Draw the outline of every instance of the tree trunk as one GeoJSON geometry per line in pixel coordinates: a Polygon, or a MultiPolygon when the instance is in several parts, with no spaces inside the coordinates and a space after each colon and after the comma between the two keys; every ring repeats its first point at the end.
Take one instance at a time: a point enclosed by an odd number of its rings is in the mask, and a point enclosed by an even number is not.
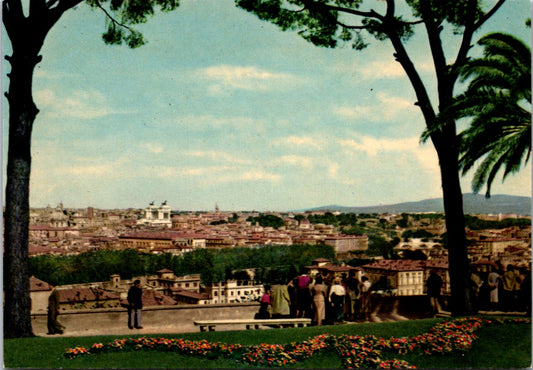
{"type": "Polygon", "coordinates": [[[445,145],[439,147],[437,151],[439,159],[441,175],[443,199],[446,227],[448,239],[448,250],[449,272],[451,288],[451,300],[450,305],[452,316],[461,316],[471,314],[474,312],[471,293],[469,265],[466,244],[465,221],[463,209],[463,202],[458,169],[457,152],[452,145],[445,145]]]}
{"type": "MultiPolygon", "coordinates": [[[[466,244],[465,222],[463,210],[462,192],[460,182],[458,163],[458,143],[456,135],[456,126],[454,122],[450,122],[448,126],[441,132],[436,132],[431,135],[431,139],[438,155],[441,178],[446,227],[448,236],[448,255],[451,290],[451,307],[452,315],[459,316],[473,312],[470,289],[470,275],[466,244]]],[[[435,120],[435,114],[425,87],[407,53],[399,36],[390,32],[389,37],[396,52],[395,57],[403,67],[409,79],[418,99],[417,103],[423,115],[427,128],[432,128],[435,120]]],[[[452,78],[446,71],[447,69],[443,54],[436,51],[432,54],[444,62],[434,62],[437,73],[439,98],[440,106],[448,106],[453,98],[453,83],[456,79],[456,75],[452,78]]],[[[431,27],[427,34],[432,35],[431,27]]],[[[438,33],[438,29],[434,28],[433,32],[438,33]]]]}
{"type": "Polygon", "coordinates": [[[14,51],[12,58],[7,58],[11,64],[10,84],[7,96],[9,103],[9,138],[7,172],[5,224],[4,261],[4,290],[5,294],[4,309],[4,338],[13,338],[33,336],[30,313],[31,307],[28,262],[29,208],[29,189],[31,165],[31,134],[34,121],[38,111],[32,99],[32,77],[35,66],[40,60],[36,50],[30,47],[17,47],[13,46],[14,51]]]}

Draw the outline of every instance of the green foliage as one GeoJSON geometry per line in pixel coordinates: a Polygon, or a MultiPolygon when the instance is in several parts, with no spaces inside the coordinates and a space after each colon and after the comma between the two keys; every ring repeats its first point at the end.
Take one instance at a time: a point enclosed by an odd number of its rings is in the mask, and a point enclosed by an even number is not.
{"type": "Polygon", "coordinates": [[[407,228],[409,224],[409,219],[407,214],[403,213],[401,214],[402,218],[396,221],[397,225],[401,228],[407,228]]]}
{"type": "Polygon", "coordinates": [[[406,250],[402,252],[402,258],[408,260],[426,260],[429,258],[420,250],[413,250],[415,251],[410,250],[406,250]]]}
{"type": "Polygon", "coordinates": [[[91,282],[108,281],[112,274],[118,274],[125,279],[129,279],[135,276],[152,275],[161,269],[168,268],[174,271],[177,275],[200,273],[202,281],[206,283],[221,281],[232,277],[232,271],[247,268],[258,268],[258,280],[268,283],[281,279],[286,282],[300,272],[302,268],[311,264],[312,260],[319,258],[335,259],[335,254],[332,246],[316,245],[293,245],[291,246],[267,246],[256,248],[211,249],[198,249],[180,256],[174,256],[170,254],[148,254],[140,253],[133,249],[114,251],[108,250],[84,253],[74,256],[53,256],[49,255],[30,257],[29,262],[29,268],[30,274],[53,285],[60,285],[91,282]]]}
{"type": "Polygon", "coordinates": [[[400,242],[400,239],[396,237],[391,240],[386,240],[383,236],[375,234],[369,234],[369,247],[366,253],[370,256],[382,256],[387,259],[396,258],[393,248],[400,242]]]}
{"type": "Polygon", "coordinates": [[[340,223],[339,218],[334,215],[330,212],[325,212],[323,215],[319,214],[311,214],[308,216],[308,220],[313,224],[322,223],[328,225],[332,225],[336,226],[340,223]]]}
{"type": "Polygon", "coordinates": [[[471,118],[469,127],[460,133],[461,145],[461,153],[459,164],[463,175],[479,164],[473,176],[472,189],[477,193],[486,184],[486,196],[490,197],[492,183],[499,171],[503,168],[503,181],[510,174],[518,172],[529,160],[531,152],[531,52],[529,47],[520,40],[511,35],[499,33],[484,35],[478,42],[484,49],[484,57],[471,60],[458,70],[462,82],[469,82],[466,91],[455,98],[454,103],[439,114],[439,121],[443,124],[451,119],[471,118]]]}
{"type": "MultiPolygon", "coordinates": [[[[232,359],[216,359],[205,357],[194,357],[173,352],[150,351],[116,352],[91,356],[82,356],[74,360],[61,356],[65,349],[77,346],[89,348],[95,343],[109,343],[124,336],[107,336],[77,337],[38,337],[14,339],[5,339],[4,344],[4,363],[7,368],[114,368],[119,369],[138,368],[143,364],[157,364],[157,368],[251,368],[248,364],[237,363],[232,359]]],[[[521,323],[519,324],[497,324],[482,326],[476,333],[478,339],[469,351],[456,351],[439,355],[428,356],[418,352],[410,352],[400,357],[419,368],[445,369],[462,368],[479,369],[483,368],[506,369],[514,368],[518,369],[530,367],[531,361],[531,323],[521,323]]],[[[286,344],[303,341],[324,333],[324,327],[317,326],[302,328],[293,328],[270,330],[254,330],[201,332],[174,334],[153,334],[159,337],[198,341],[205,340],[214,343],[229,343],[247,345],[255,345],[264,343],[279,344],[286,344]]],[[[428,331],[442,319],[424,319],[403,321],[329,326],[326,331],[331,335],[340,336],[344,334],[362,336],[371,335],[383,338],[415,337],[428,331]]],[[[323,368],[344,368],[335,352],[328,351],[291,367],[316,369],[323,368]]],[[[383,350],[383,358],[397,357],[398,354],[390,350],[383,350]]],[[[134,334],[132,338],[142,337],[134,334]]]]}
{"type": "Polygon", "coordinates": [[[127,1],[123,0],[86,0],[86,3],[93,8],[101,9],[105,13],[107,29],[102,35],[102,39],[106,44],[115,45],[119,45],[124,42],[129,48],[136,48],[146,43],[142,34],[131,27],[135,25],[147,22],[148,18],[154,15],[156,7],[163,12],[168,12],[176,9],[179,5],[179,0],[131,0],[127,1]],[[109,2],[108,8],[104,7],[109,2]]]}
{"type": "Polygon", "coordinates": [[[257,217],[250,217],[246,220],[253,223],[252,224],[258,223],[260,226],[265,227],[272,227],[277,229],[280,227],[284,226],[284,222],[283,219],[277,216],[273,215],[264,215],[262,214],[257,217]]]}
{"type": "Polygon", "coordinates": [[[407,40],[413,33],[411,22],[406,22],[400,17],[389,18],[374,11],[358,11],[363,0],[285,0],[235,0],[237,6],[256,15],[259,19],[268,21],[276,25],[284,31],[295,31],[303,38],[316,46],[334,48],[340,44],[351,43],[352,48],[356,50],[363,50],[368,44],[365,40],[363,33],[365,31],[379,40],[385,40],[392,32],[400,36],[403,40],[407,40]]]}
{"type": "Polygon", "coordinates": [[[502,229],[507,228],[512,226],[516,226],[523,227],[531,225],[531,219],[523,218],[507,218],[500,221],[483,220],[477,217],[469,215],[465,215],[465,219],[466,227],[472,230],[495,229],[502,229]]]}
{"type": "Polygon", "coordinates": [[[431,14],[431,20],[439,24],[445,20],[457,28],[459,28],[472,21],[471,14],[475,14],[475,18],[474,21],[478,20],[483,13],[479,5],[480,1],[475,3],[475,11],[471,11],[468,6],[466,6],[464,2],[459,2],[452,0],[439,0],[427,2],[418,0],[405,0],[413,10],[413,14],[423,18],[426,14],[431,14]],[[424,8],[424,4],[427,8],[431,7],[431,12],[424,8]]]}

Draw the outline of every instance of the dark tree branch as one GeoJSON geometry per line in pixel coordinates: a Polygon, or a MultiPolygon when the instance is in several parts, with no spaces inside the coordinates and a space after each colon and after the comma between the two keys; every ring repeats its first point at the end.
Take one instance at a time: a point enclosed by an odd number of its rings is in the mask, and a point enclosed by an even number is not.
{"type": "Polygon", "coordinates": [[[118,26],[126,29],[130,31],[133,31],[133,29],[128,26],[117,21],[101,4],[100,1],[96,1],[96,3],[97,7],[103,11],[106,16],[110,19],[112,23],[117,25],[118,26]]]}
{"type": "Polygon", "coordinates": [[[10,39],[16,36],[18,27],[23,24],[25,18],[23,10],[21,0],[6,0],[2,2],[2,12],[3,10],[2,19],[5,27],[10,39]]]}
{"type": "Polygon", "coordinates": [[[44,0],[30,0],[29,3],[29,14],[36,14],[44,12],[47,8],[46,9],[46,4],[44,0]]]}
{"type": "Polygon", "coordinates": [[[384,17],[380,14],[373,10],[366,12],[356,10],[348,8],[336,6],[325,4],[319,4],[312,1],[305,1],[304,3],[309,10],[311,8],[306,5],[308,4],[312,4],[311,7],[322,7],[328,10],[333,11],[344,13],[348,14],[362,17],[373,18],[383,20],[384,17]]]}
{"type": "Polygon", "coordinates": [[[58,1],[59,0],[48,0],[46,4],[47,8],[49,8],[49,9],[53,7],[58,1]]]}
{"type": "Polygon", "coordinates": [[[386,13],[385,17],[388,19],[392,19],[394,18],[395,10],[395,0],[387,0],[387,6],[386,13]]]}
{"type": "Polygon", "coordinates": [[[481,27],[487,20],[493,16],[496,12],[503,4],[506,0],[500,0],[494,5],[495,6],[491,9],[476,22],[473,27],[474,27],[473,31],[475,31],[481,27]]]}
{"type": "MultiPolygon", "coordinates": [[[[85,0],[59,0],[58,3],[57,8],[60,8],[63,12],[70,9],[83,2],[85,0]]],[[[57,0],[53,0],[54,2],[57,0]]]]}
{"type": "Polygon", "coordinates": [[[477,9],[477,0],[469,0],[467,7],[467,11],[470,16],[467,17],[468,21],[465,25],[465,29],[463,35],[462,42],[457,55],[456,60],[454,64],[454,73],[456,73],[456,68],[465,64],[467,60],[468,53],[471,47],[471,45],[473,34],[476,29],[475,22],[475,17],[477,9]]]}
{"type": "Polygon", "coordinates": [[[369,26],[359,25],[361,26],[350,25],[344,24],[344,23],[337,20],[336,19],[336,24],[344,28],[348,29],[352,29],[359,30],[371,28],[369,26]]]}

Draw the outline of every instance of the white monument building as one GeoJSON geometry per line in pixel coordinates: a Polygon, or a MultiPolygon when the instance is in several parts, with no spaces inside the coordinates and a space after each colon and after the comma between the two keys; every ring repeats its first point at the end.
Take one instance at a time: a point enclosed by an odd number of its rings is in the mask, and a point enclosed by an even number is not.
{"type": "Polygon", "coordinates": [[[171,216],[171,207],[167,205],[167,201],[165,201],[159,206],[155,206],[153,201],[144,211],[144,215],[141,219],[137,220],[137,224],[140,224],[154,226],[162,226],[170,228],[172,227],[171,216]]]}

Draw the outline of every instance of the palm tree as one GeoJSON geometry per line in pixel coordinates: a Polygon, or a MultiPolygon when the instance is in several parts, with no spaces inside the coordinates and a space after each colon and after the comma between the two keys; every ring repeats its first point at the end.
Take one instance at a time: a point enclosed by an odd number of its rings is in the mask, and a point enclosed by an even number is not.
{"type": "Polygon", "coordinates": [[[472,118],[469,127],[460,133],[461,143],[460,167],[463,175],[473,168],[474,164],[481,161],[474,173],[472,188],[476,193],[486,184],[486,197],[490,197],[491,185],[498,172],[503,169],[503,180],[510,174],[520,171],[522,163],[526,164],[529,160],[531,151],[531,53],[530,48],[514,36],[500,33],[492,33],[482,37],[478,43],[484,47],[484,57],[469,61],[460,71],[460,78],[462,82],[470,80],[466,91],[455,99],[452,109],[442,116],[453,115],[457,118],[472,118]]]}

